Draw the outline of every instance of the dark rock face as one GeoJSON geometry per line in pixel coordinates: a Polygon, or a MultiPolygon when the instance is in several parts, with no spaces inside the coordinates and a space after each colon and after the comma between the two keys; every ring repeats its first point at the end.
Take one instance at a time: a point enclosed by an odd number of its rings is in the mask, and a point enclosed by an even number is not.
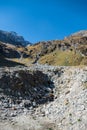
{"type": "Polygon", "coordinates": [[[6,57],[9,58],[20,58],[20,54],[15,50],[9,49],[5,49],[7,50],[4,50],[2,54],[6,57]]]}
{"type": "Polygon", "coordinates": [[[0,46],[0,55],[1,55],[7,58],[20,58],[21,57],[19,53],[19,52],[14,49],[10,48],[7,47],[6,44],[1,43],[0,46]]]}
{"type": "Polygon", "coordinates": [[[1,88],[0,89],[1,89],[0,93],[5,93],[3,94],[9,97],[9,101],[11,97],[11,99],[13,102],[18,104],[23,103],[21,104],[25,107],[29,107],[31,106],[35,107],[39,104],[41,104],[45,103],[49,101],[53,101],[54,98],[53,91],[54,86],[52,82],[47,75],[40,71],[36,70],[37,71],[23,70],[18,70],[20,71],[16,71],[9,73],[11,72],[3,72],[0,76],[0,84],[1,88]]]}
{"type": "Polygon", "coordinates": [[[25,46],[29,44],[31,44],[31,43],[27,41],[21,36],[20,36],[15,32],[8,32],[0,30],[0,41],[3,42],[15,45],[20,45],[18,46],[22,45],[20,46],[25,46]]]}
{"type": "Polygon", "coordinates": [[[25,53],[21,54],[23,55],[23,58],[27,58],[31,55],[29,55],[25,53]]]}

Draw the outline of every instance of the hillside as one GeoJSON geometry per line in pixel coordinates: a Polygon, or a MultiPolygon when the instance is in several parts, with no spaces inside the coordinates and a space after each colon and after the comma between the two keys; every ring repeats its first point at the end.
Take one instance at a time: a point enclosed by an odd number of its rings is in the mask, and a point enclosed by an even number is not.
{"type": "Polygon", "coordinates": [[[30,44],[26,46],[22,45],[15,44],[15,41],[12,41],[12,43],[7,43],[3,41],[0,41],[0,130],[86,130],[87,128],[87,40],[86,31],[80,31],[69,36],[61,40],[42,41],[35,44],[30,44]]]}
{"type": "Polygon", "coordinates": [[[1,42],[0,43],[0,49],[1,55],[2,55],[6,58],[8,58],[8,60],[29,66],[31,64],[39,63],[42,64],[55,65],[70,66],[83,65],[87,65],[87,38],[86,33],[87,31],[81,31],[76,33],[75,33],[67,37],[63,40],[59,40],[45,41],[39,42],[35,44],[33,44],[26,46],[25,47],[20,44],[20,46],[18,46],[14,44],[15,42],[15,40],[13,44],[12,44],[1,42]]]}
{"type": "Polygon", "coordinates": [[[19,62],[22,57],[25,58],[29,56],[25,53],[25,49],[26,50],[23,46],[16,46],[12,44],[0,42],[0,58],[1,62],[0,60],[0,66],[12,66],[19,65],[23,65],[24,63],[23,64],[15,61],[15,59],[18,59],[19,62]]]}
{"type": "Polygon", "coordinates": [[[87,65],[87,40],[86,33],[85,31],[85,36],[83,35],[79,35],[77,32],[75,36],[75,34],[70,36],[71,37],[67,37],[63,40],[56,40],[44,42],[40,42],[32,46],[28,47],[27,48],[29,52],[29,54],[34,61],[39,61],[37,62],[41,64],[58,65],[72,65],[70,66],[77,65],[87,65]]]}

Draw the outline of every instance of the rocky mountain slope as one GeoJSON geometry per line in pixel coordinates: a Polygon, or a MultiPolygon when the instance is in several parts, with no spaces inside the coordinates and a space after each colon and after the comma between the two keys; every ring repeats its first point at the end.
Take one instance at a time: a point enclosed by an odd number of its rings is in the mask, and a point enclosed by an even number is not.
{"type": "Polygon", "coordinates": [[[26,46],[27,45],[31,43],[27,41],[23,38],[23,37],[18,35],[17,33],[12,31],[10,32],[0,30],[0,41],[2,42],[11,44],[16,45],[26,46]]]}
{"type": "Polygon", "coordinates": [[[13,44],[8,44],[1,42],[0,43],[0,49],[1,55],[2,55],[6,58],[10,58],[7,60],[10,60],[18,63],[23,64],[28,66],[33,63],[33,64],[36,63],[52,65],[62,65],[66,66],[81,65],[87,65],[87,38],[86,33],[87,31],[80,31],[80,32],[70,35],[72,36],[67,37],[63,40],[59,40],[45,41],[40,42],[33,45],[27,46],[25,47],[20,45],[20,46],[15,45],[15,40],[13,44]]]}
{"type": "Polygon", "coordinates": [[[71,36],[67,37],[63,40],[59,40],[45,41],[37,43],[33,45],[27,46],[23,46],[22,43],[20,45],[16,44],[15,46],[15,41],[11,43],[5,43],[0,40],[0,130],[86,130],[87,128],[87,40],[86,31],[82,31],[71,35],[71,36]]]}
{"type": "Polygon", "coordinates": [[[65,66],[69,65],[73,66],[71,65],[78,65],[83,64],[87,65],[87,37],[85,36],[80,36],[76,34],[77,35],[72,36],[72,35],[69,37],[67,37],[63,40],[56,40],[44,42],[40,42],[34,45],[35,46],[31,46],[27,49],[30,51],[30,55],[34,58],[32,59],[38,60],[38,62],[42,64],[57,65],[65,65],[65,66]]]}

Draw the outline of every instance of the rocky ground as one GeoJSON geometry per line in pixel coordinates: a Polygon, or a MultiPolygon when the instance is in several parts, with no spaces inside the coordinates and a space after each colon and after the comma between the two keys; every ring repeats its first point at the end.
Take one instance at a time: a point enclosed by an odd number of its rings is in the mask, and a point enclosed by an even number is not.
{"type": "Polygon", "coordinates": [[[86,130],[87,128],[87,67],[79,66],[81,67],[56,67],[52,66],[35,64],[35,65],[28,67],[12,67],[8,68],[4,67],[5,68],[0,68],[0,130],[86,130]]]}

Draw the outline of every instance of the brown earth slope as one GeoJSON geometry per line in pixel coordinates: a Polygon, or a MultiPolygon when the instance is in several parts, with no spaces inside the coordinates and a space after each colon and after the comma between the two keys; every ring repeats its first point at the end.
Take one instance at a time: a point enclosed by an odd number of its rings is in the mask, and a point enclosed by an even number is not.
{"type": "Polygon", "coordinates": [[[86,31],[79,32],[71,35],[72,36],[67,37],[63,40],[59,40],[45,41],[39,42],[35,44],[24,47],[22,46],[16,46],[9,44],[0,42],[0,55],[3,55],[6,59],[7,57],[10,61],[14,61],[14,62],[23,64],[29,66],[27,65],[38,63],[42,64],[55,65],[69,66],[80,65],[87,65],[87,38],[86,31]]]}

